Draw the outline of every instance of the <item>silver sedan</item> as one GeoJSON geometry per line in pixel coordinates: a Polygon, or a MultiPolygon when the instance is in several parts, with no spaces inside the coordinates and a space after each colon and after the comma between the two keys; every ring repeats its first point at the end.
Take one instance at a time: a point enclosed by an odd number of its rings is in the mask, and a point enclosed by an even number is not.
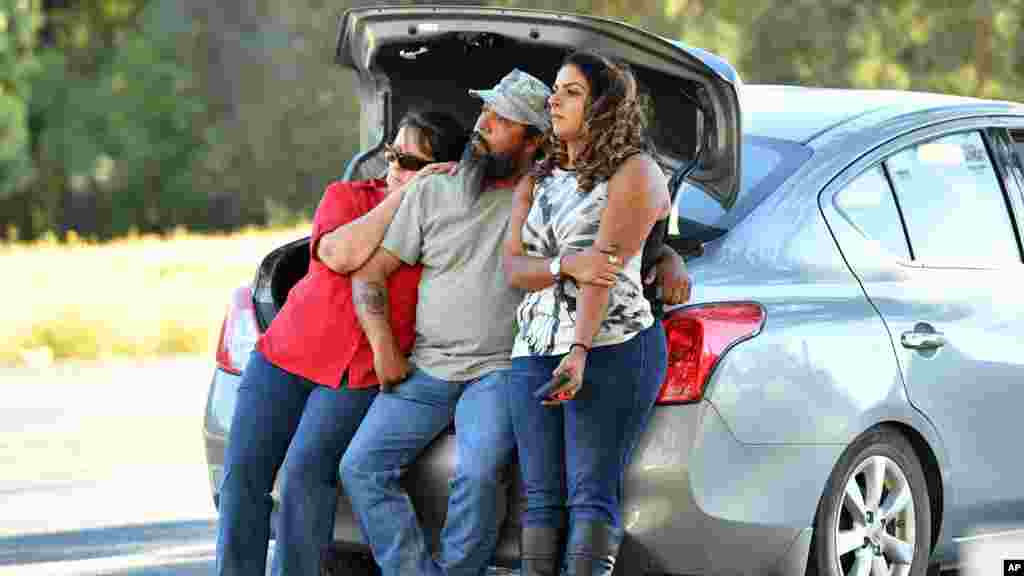
{"type": "MultiPolygon", "coordinates": [[[[567,48],[592,47],[631,63],[646,91],[653,134],[676,201],[666,241],[686,256],[694,284],[689,304],[665,311],[663,320],[670,345],[670,367],[652,420],[629,468],[623,518],[629,535],[616,572],[624,574],[916,574],[961,564],[960,544],[998,538],[1018,528],[1024,517],[1024,464],[1015,461],[1012,434],[1022,404],[1024,312],[1022,246],[1024,215],[1024,107],[1016,104],[919,93],[744,85],[730,64],[710,53],[611,21],[573,15],[479,7],[447,8],[391,7],[353,10],[341,21],[337,61],[359,73],[364,153],[351,161],[345,178],[373,176],[380,166],[380,143],[407,107],[427,101],[471,119],[476,110],[465,89],[487,85],[516,65],[550,82],[567,48]]],[[[228,424],[243,359],[308,265],[308,238],[278,249],[264,260],[252,285],[238,289],[226,319],[205,422],[211,485],[216,501],[228,424]]],[[[443,521],[454,454],[450,434],[440,436],[405,478],[427,531],[435,541],[443,521]]],[[[494,563],[514,566],[518,555],[518,488],[513,465],[509,475],[506,519],[494,563]]],[[[346,498],[340,498],[335,530],[338,547],[366,551],[346,498]]]]}

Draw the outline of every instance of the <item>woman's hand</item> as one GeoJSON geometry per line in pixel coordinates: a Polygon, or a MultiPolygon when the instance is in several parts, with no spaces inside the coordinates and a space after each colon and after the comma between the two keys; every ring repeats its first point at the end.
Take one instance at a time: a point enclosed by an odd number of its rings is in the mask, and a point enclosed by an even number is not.
{"type": "Polygon", "coordinates": [[[683,260],[677,253],[672,253],[660,258],[644,279],[644,283],[649,285],[656,281],[660,286],[662,301],[667,305],[673,305],[684,304],[690,300],[692,283],[683,260]]]}
{"type": "Polygon", "coordinates": [[[581,252],[564,255],[561,268],[563,273],[572,277],[579,282],[607,287],[613,286],[617,280],[617,276],[623,269],[623,263],[620,257],[602,252],[592,246],[581,252]]]}
{"type": "Polygon", "coordinates": [[[581,346],[573,346],[569,353],[565,355],[559,365],[552,373],[552,377],[556,379],[562,379],[564,383],[551,392],[548,398],[542,401],[542,405],[551,406],[557,405],[562,402],[573,399],[582,387],[587,353],[586,349],[581,346]]]}

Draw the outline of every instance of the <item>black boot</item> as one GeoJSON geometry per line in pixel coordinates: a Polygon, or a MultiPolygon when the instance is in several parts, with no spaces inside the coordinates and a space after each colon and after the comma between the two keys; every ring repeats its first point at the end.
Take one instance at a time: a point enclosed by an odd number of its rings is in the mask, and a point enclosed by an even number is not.
{"type": "Polygon", "coordinates": [[[614,570],[616,560],[622,538],[622,531],[603,522],[595,521],[578,521],[573,523],[570,533],[566,553],[565,576],[611,576],[614,570]]]}
{"type": "Polygon", "coordinates": [[[534,527],[522,527],[520,535],[520,551],[521,561],[520,576],[558,576],[560,563],[564,530],[556,527],[538,526],[534,527]]]}

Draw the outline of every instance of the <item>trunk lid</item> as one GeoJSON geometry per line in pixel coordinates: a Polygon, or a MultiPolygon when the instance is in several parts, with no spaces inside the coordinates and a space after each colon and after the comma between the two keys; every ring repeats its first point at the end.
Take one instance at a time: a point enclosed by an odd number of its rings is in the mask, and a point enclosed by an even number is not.
{"type": "Polygon", "coordinates": [[[740,77],[728,62],[709,52],[612,20],[558,12],[490,7],[395,6],[350,9],[341,19],[336,54],[337,62],[357,72],[361,106],[360,149],[366,151],[351,162],[345,177],[355,179],[378,175],[384,167],[378,151],[403,113],[412,106],[429,105],[455,114],[471,127],[480,106],[467,90],[490,87],[514,67],[522,69],[551,84],[565,55],[576,49],[592,49],[630,64],[648,95],[652,114],[650,126],[662,165],[674,179],[673,191],[684,180],[699,188],[727,211],[735,201],[740,180],[740,77]]]}

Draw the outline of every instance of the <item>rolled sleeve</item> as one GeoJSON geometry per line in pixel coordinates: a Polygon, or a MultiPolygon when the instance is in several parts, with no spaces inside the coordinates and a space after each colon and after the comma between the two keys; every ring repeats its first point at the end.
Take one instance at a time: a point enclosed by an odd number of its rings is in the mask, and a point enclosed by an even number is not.
{"type": "MultiPolygon", "coordinates": [[[[317,251],[319,242],[324,235],[358,218],[370,210],[375,203],[369,194],[370,190],[363,189],[358,183],[333,182],[326,188],[314,215],[310,243],[311,257],[319,262],[317,251]]],[[[364,184],[372,189],[377,182],[371,181],[364,184]]]]}
{"type": "Polygon", "coordinates": [[[424,180],[418,180],[409,184],[409,188],[404,193],[402,201],[381,243],[381,247],[393,254],[408,265],[414,265],[420,261],[423,233],[423,214],[424,210],[423,201],[427,191],[423,185],[424,180]]]}

